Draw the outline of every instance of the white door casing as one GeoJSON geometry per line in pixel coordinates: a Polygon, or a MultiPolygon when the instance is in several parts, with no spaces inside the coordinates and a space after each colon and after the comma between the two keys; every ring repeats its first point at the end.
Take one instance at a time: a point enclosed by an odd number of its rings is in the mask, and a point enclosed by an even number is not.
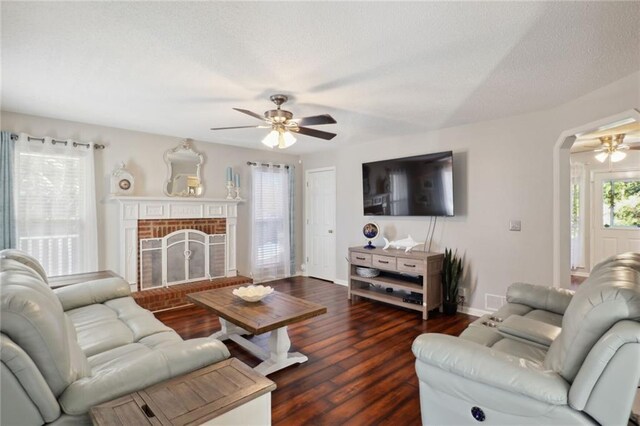
{"type": "Polygon", "coordinates": [[[592,203],[591,209],[592,213],[591,252],[591,267],[610,256],[631,251],[640,252],[640,229],[632,228],[605,227],[603,223],[603,214],[602,210],[603,202],[603,192],[602,190],[603,182],[613,179],[640,179],[640,171],[597,172],[592,173],[591,197],[592,203]]]}
{"type": "Polygon", "coordinates": [[[336,172],[334,167],[308,170],[305,173],[305,260],[306,268],[305,275],[319,278],[331,281],[335,280],[336,272],[336,172]]]}
{"type": "Polygon", "coordinates": [[[640,109],[632,109],[616,114],[563,131],[557,140],[553,152],[553,276],[553,286],[569,288],[571,284],[570,270],[570,149],[576,139],[576,134],[594,131],[603,126],[609,126],[613,123],[629,120],[640,121],[640,109]]]}

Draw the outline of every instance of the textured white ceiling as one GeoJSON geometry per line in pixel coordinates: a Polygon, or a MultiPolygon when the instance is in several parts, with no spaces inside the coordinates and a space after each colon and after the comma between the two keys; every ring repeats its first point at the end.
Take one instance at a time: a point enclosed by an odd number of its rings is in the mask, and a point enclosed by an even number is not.
{"type": "Polygon", "coordinates": [[[290,153],[312,152],[331,146],[366,142],[374,138],[407,134],[517,114],[555,106],[595,89],[640,69],[640,2],[478,2],[464,3],[302,2],[298,3],[190,2],[42,2],[2,2],[2,106],[5,110],[255,148],[266,130],[209,131],[210,127],[259,124],[251,118],[230,109],[237,106],[261,113],[273,106],[267,96],[280,92],[292,95],[293,100],[285,106],[298,117],[330,112],[339,124],[315,127],[339,134],[329,142],[302,136],[290,153]]]}

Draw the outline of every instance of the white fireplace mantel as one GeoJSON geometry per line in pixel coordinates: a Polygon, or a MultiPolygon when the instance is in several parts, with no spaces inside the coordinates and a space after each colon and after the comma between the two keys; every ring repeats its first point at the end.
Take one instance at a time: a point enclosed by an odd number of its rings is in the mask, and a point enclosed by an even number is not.
{"type": "Polygon", "coordinates": [[[118,201],[120,206],[119,212],[120,234],[120,252],[119,273],[131,284],[137,284],[138,240],[138,220],[169,219],[181,219],[222,218],[226,219],[227,250],[226,263],[226,277],[237,276],[236,254],[237,205],[245,200],[228,199],[164,197],[115,196],[110,199],[118,201]]]}

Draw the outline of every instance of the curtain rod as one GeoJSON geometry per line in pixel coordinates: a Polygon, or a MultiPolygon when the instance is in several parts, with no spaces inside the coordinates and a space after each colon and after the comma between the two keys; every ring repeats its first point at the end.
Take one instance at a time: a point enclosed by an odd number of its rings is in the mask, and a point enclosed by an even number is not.
{"type": "Polygon", "coordinates": [[[259,163],[255,162],[247,161],[247,165],[254,166],[259,166],[257,165],[268,167],[274,167],[278,168],[283,167],[286,169],[288,169],[291,167],[288,165],[273,164],[265,163],[259,163]]]}
{"type": "MultiPolygon", "coordinates": [[[[75,141],[71,143],[73,147],[80,147],[91,148],[92,144],[88,143],[80,143],[75,141]]],[[[50,142],[54,145],[59,144],[63,144],[66,146],[69,142],[65,140],[57,140],[52,138],[50,142]]],[[[45,143],[45,138],[37,138],[28,136],[27,139],[29,142],[33,141],[37,141],[45,143]]],[[[105,149],[105,145],[99,144],[94,144],[93,143],[93,148],[97,150],[105,149]]],[[[12,133],[10,138],[15,141],[19,139],[19,135],[12,133]]]]}

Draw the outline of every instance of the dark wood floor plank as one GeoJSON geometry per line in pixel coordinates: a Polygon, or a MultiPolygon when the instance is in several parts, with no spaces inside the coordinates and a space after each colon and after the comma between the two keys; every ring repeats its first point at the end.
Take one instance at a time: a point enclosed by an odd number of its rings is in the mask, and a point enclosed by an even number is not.
{"type": "MultiPolygon", "coordinates": [[[[328,313],[293,325],[288,328],[293,350],[300,351],[310,358],[306,363],[286,368],[269,376],[278,386],[272,396],[272,421],[274,425],[298,425],[305,424],[330,425],[355,424],[420,425],[419,394],[411,345],[418,334],[435,332],[457,335],[476,318],[462,314],[448,316],[432,311],[429,321],[422,321],[419,313],[360,298],[348,301],[346,287],[311,278],[296,277],[268,283],[278,291],[326,306],[328,313]]],[[[158,318],[185,338],[190,338],[207,336],[220,329],[218,318],[203,308],[191,307],[177,310],[155,313],[158,318]]],[[[225,341],[232,355],[254,368],[260,362],[233,342],[225,341]]],[[[259,346],[267,349],[268,333],[250,338],[259,346]]]]}
{"type": "Polygon", "coordinates": [[[287,398],[274,398],[273,403],[272,416],[275,418],[283,418],[298,410],[313,404],[321,398],[335,389],[336,385],[331,382],[321,382],[321,383],[308,389],[301,393],[296,393],[287,398]]]}
{"type": "MultiPolygon", "coordinates": [[[[357,414],[349,418],[349,420],[343,423],[346,426],[353,426],[376,425],[386,418],[390,416],[409,399],[417,399],[416,394],[416,390],[404,384],[400,385],[388,391],[379,399],[375,402],[367,406],[357,414]]],[[[408,425],[412,422],[402,421],[402,425],[408,425]]]]}
{"type": "Polygon", "coordinates": [[[324,412],[329,411],[332,407],[330,403],[323,399],[319,399],[311,404],[295,411],[288,413],[286,417],[271,418],[273,426],[321,425],[325,424],[322,420],[322,416],[324,412]]]}
{"type": "MultiPolygon", "coordinates": [[[[356,374],[352,371],[347,371],[331,379],[341,386],[327,398],[332,404],[338,405],[359,394],[369,388],[385,380],[389,377],[399,377],[400,371],[408,371],[413,373],[413,361],[394,364],[388,364],[370,372],[364,376],[356,374]]],[[[404,373],[403,377],[407,377],[408,373],[404,373]]]]}

